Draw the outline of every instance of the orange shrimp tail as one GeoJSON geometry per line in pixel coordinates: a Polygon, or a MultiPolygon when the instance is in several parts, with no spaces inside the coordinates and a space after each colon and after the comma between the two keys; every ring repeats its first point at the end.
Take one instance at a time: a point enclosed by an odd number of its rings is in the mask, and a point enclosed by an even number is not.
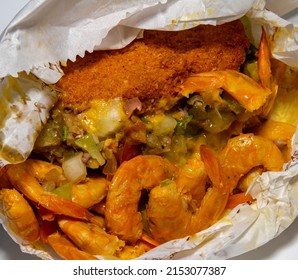
{"type": "Polygon", "coordinates": [[[147,252],[160,245],[160,243],[145,233],[143,233],[139,240],[136,243],[137,246],[139,246],[144,249],[145,252],[147,252]]]}
{"type": "Polygon", "coordinates": [[[270,54],[268,42],[266,37],[266,33],[263,27],[262,28],[262,33],[258,54],[258,75],[262,86],[268,88],[270,88],[271,82],[271,69],[270,54]]]}
{"type": "Polygon", "coordinates": [[[224,187],[223,182],[223,177],[224,179],[218,160],[211,149],[206,145],[202,145],[201,144],[200,149],[201,158],[204,163],[206,172],[208,176],[212,183],[213,187],[219,188],[223,188],[224,187]]]}
{"type": "Polygon", "coordinates": [[[226,207],[228,209],[232,209],[241,204],[245,203],[249,203],[253,202],[254,199],[253,198],[250,194],[241,192],[243,193],[240,193],[229,196],[229,198],[226,207]]]}
{"type": "Polygon", "coordinates": [[[45,208],[57,214],[63,215],[82,220],[88,221],[92,219],[93,218],[93,214],[91,213],[86,209],[78,204],[71,201],[67,199],[60,197],[56,195],[48,194],[42,194],[39,199],[38,203],[45,208]]]}
{"type": "Polygon", "coordinates": [[[148,235],[147,234],[143,233],[139,241],[144,242],[148,244],[148,248],[149,246],[151,249],[160,245],[160,243],[148,235]]]}

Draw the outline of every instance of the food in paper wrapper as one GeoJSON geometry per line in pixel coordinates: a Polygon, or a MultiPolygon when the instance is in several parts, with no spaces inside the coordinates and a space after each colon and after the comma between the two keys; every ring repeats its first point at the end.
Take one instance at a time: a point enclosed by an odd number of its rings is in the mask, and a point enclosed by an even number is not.
{"type": "MultiPolygon", "coordinates": [[[[125,1],[113,10],[96,8],[79,2],[58,21],[72,23],[72,29],[60,28],[59,22],[51,26],[61,4],[55,7],[56,1],[48,1],[44,10],[52,9],[51,16],[43,19],[44,29],[30,28],[32,44],[38,44],[40,49],[33,58],[26,55],[26,46],[19,52],[12,34],[22,42],[27,30],[19,28],[34,6],[34,1],[18,16],[2,36],[10,39],[1,42],[0,47],[7,50],[7,55],[2,61],[1,76],[14,75],[21,71],[31,72],[43,81],[23,73],[17,78],[7,76],[1,83],[1,98],[4,102],[1,118],[1,179],[2,223],[24,252],[35,254],[45,259],[50,258],[81,259],[111,258],[130,259],[227,259],[258,247],[280,234],[297,217],[298,195],[295,177],[297,173],[295,128],[297,123],[295,108],[297,97],[297,61],[293,58],[297,50],[295,27],[264,9],[264,1],[248,1],[244,4],[233,4],[235,13],[231,14],[228,1],[215,1],[210,7],[205,1],[185,2],[182,10],[178,1],[171,5],[166,1],[125,1]],[[18,206],[26,214],[27,224],[18,217],[18,206]],[[38,213],[38,222],[32,218],[31,205],[38,213]],[[270,64],[266,33],[273,57],[270,64]],[[34,159],[41,156],[59,165],[34,159]],[[36,230],[27,231],[26,226],[38,225],[36,230]],[[20,135],[30,135],[31,139],[19,140],[20,135]],[[14,58],[11,64],[4,61],[9,56],[14,58]],[[249,46],[242,23],[252,45],[249,46]],[[94,11],[87,21],[86,16],[90,10],[94,11]],[[143,29],[172,30],[168,31],[148,31],[143,29]],[[104,48],[119,49],[92,52],[104,48]],[[85,39],[77,34],[85,34],[91,41],[85,39]],[[65,32],[71,34],[66,41],[65,32]],[[24,197],[30,200],[30,206],[24,197]]],[[[33,19],[39,22],[42,14],[33,11],[33,19]]]]}

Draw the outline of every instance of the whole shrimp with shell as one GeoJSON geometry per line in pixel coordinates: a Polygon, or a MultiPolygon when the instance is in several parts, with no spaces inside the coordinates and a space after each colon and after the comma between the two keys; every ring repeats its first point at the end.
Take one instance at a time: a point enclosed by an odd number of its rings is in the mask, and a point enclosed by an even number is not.
{"type": "Polygon", "coordinates": [[[259,81],[256,81],[245,74],[235,70],[215,71],[193,74],[186,79],[177,89],[183,96],[189,96],[189,94],[196,93],[203,95],[210,95],[210,93],[221,89],[225,91],[237,101],[249,112],[264,116],[268,114],[274,102],[277,92],[277,87],[272,80],[271,75],[271,71],[270,52],[265,30],[263,28],[259,47],[258,58],[258,75],[259,81]]]}

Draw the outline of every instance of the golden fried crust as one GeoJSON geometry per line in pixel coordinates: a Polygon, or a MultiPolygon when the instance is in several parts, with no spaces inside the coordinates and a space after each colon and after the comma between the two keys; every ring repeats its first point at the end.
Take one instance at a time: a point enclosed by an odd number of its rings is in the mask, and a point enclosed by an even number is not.
{"type": "Polygon", "coordinates": [[[246,50],[249,46],[249,42],[245,34],[241,22],[237,21],[217,26],[203,25],[190,29],[176,32],[166,31],[145,31],[142,39],[136,40],[126,47],[120,50],[98,51],[88,54],[83,58],[78,57],[75,63],[69,61],[67,67],[63,69],[65,74],[57,85],[64,93],[61,98],[65,104],[76,104],[89,101],[95,98],[102,98],[106,99],[117,97],[131,98],[136,97],[145,102],[157,100],[161,97],[169,97],[176,94],[175,90],[176,86],[192,73],[197,73],[215,70],[238,69],[245,60],[246,50]]]}

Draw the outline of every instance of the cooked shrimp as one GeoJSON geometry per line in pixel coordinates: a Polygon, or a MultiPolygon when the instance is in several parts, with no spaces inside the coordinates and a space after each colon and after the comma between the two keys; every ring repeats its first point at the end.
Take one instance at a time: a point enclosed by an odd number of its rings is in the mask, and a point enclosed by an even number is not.
{"type": "MultiPolygon", "coordinates": [[[[148,245],[144,240],[139,240],[135,246],[125,245],[125,241],[119,240],[116,236],[106,233],[103,229],[92,223],[87,223],[71,219],[58,218],[58,223],[60,227],[65,234],[65,237],[57,232],[49,236],[48,242],[55,250],[57,254],[64,258],[69,259],[79,258],[84,259],[91,259],[96,255],[101,255],[109,259],[131,259],[136,258],[145,253],[148,249],[148,245]],[[74,255],[66,251],[69,249],[74,252],[74,255]],[[68,238],[73,242],[71,244],[68,238]],[[64,244],[64,239],[67,243],[64,244]]],[[[149,247],[152,249],[153,245],[149,247]]]]}
{"type": "Polygon", "coordinates": [[[79,249],[69,240],[64,236],[58,232],[56,232],[48,236],[47,241],[48,243],[59,256],[64,259],[69,260],[97,260],[97,258],[90,254],[79,249]]]}
{"type": "Polygon", "coordinates": [[[13,189],[2,189],[0,192],[0,200],[2,200],[3,205],[3,209],[4,215],[8,218],[8,222],[11,230],[24,239],[29,242],[33,242],[39,239],[39,224],[33,210],[27,201],[17,190],[13,189]]]}
{"type": "MultiPolygon", "coordinates": [[[[77,203],[86,208],[89,208],[98,203],[105,198],[107,191],[107,182],[105,178],[93,176],[94,177],[88,177],[82,182],[75,184],[71,186],[71,191],[70,195],[72,201],[77,203]]],[[[64,175],[62,167],[45,161],[33,159],[28,159],[25,164],[26,164],[28,172],[37,179],[39,183],[52,182],[56,187],[68,183],[64,175]]]]}
{"type": "Polygon", "coordinates": [[[24,163],[9,165],[7,169],[7,174],[10,181],[12,185],[29,199],[47,209],[57,214],[61,214],[72,217],[85,220],[89,220],[94,216],[90,212],[80,205],[69,200],[58,196],[58,195],[43,190],[41,186],[35,177],[31,175],[28,169],[30,168],[25,161],[24,163]]]}
{"type": "Polygon", "coordinates": [[[181,238],[188,235],[193,234],[208,227],[218,220],[224,210],[229,196],[229,192],[223,181],[223,177],[217,160],[211,151],[206,146],[201,145],[201,156],[205,166],[204,168],[212,182],[212,187],[208,189],[200,205],[191,197],[191,189],[187,192],[181,193],[181,187],[173,180],[166,180],[159,186],[153,189],[150,193],[147,210],[147,214],[150,230],[156,240],[160,242],[165,242],[172,239],[181,238]]]}
{"type": "Polygon", "coordinates": [[[181,86],[179,86],[178,90],[182,95],[187,96],[193,93],[209,93],[219,89],[223,89],[242,105],[248,112],[253,112],[261,108],[265,116],[268,113],[273,103],[277,90],[271,83],[271,75],[270,54],[265,32],[263,28],[262,36],[259,48],[258,71],[260,84],[248,76],[238,71],[234,70],[217,71],[205,72],[192,75],[185,80],[181,86]]]}
{"type": "Polygon", "coordinates": [[[252,169],[257,166],[262,166],[264,170],[277,171],[281,171],[284,163],[284,160],[281,152],[275,144],[270,140],[250,133],[248,134],[242,134],[233,138],[229,139],[227,144],[220,154],[219,158],[219,162],[224,174],[224,180],[229,187],[231,192],[237,185],[240,179],[252,169]]]}
{"type": "Polygon", "coordinates": [[[190,194],[193,200],[195,200],[200,203],[206,192],[206,188],[207,174],[205,170],[204,164],[201,160],[193,159],[189,159],[186,164],[181,167],[175,177],[175,181],[178,187],[181,194],[190,194]]]}
{"type": "Polygon", "coordinates": [[[27,159],[25,164],[24,165],[29,173],[33,176],[41,183],[46,182],[44,181],[49,181],[53,182],[56,186],[62,185],[62,184],[67,182],[67,181],[63,173],[63,169],[59,166],[42,160],[32,159],[27,159]]]}
{"type": "Polygon", "coordinates": [[[161,235],[168,236],[167,238],[173,239],[181,235],[181,232],[184,232],[182,224],[184,223],[185,213],[181,210],[183,209],[192,211],[199,206],[206,193],[207,174],[205,170],[204,163],[200,160],[190,159],[187,163],[180,168],[175,177],[174,180],[165,180],[158,186],[152,189],[149,195],[149,198],[147,210],[147,215],[150,231],[153,233],[155,240],[162,241],[161,235]],[[161,234],[159,224],[162,223],[163,230],[161,234]],[[158,212],[163,212],[162,215],[168,218],[162,218],[158,212]]]}
{"type": "Polygon", "coordinates": [[[287,163],[291,158],[292,148],[292,138],[295,132],[296,128],[294,125],[288,123],[271,120],[269,119],[253,130],[254,134],[261,136],[270,140],[274,142],[281,150],[283,154],[284,158],[284,159],[287,163]]]}
{"type": "Polygon", "coordinates": [[[85,181],[78,184],[72,186],[71,193],[71,197],[73,202],[77,203],[82,206],[89,209],[91,207],[99,203],[106,197],[108,186],[107,180],[105,178],[101,177],[90,177],[85,180],[85,181]]]}
{"type": "Polygon", "coordinates": [[[235,70],[228,70],[224,71],[215,71],[203,73],[195,74],[189,77],[181,86],[181,93],[186,96],[192,93],[199,92],[208,92],[216,90],[221,88],[226,91],[246,109],[250,112],[256,111],[266,104],[267,99],[271,94],[271,90],[263,87],[250,77],[235,70]]]}
{"type": "Polygon", "coordinates": [[[138,203],[140,199],[142,190],[149,190],[160,184],[160,182],[166,179],[171,179],[177,171],[177,168],[169,161],[159,156],[151,155],[141,155],[122,163],[116,172],[112,180],[107,196],[105,214],[108,229],[122,239],[134,243],[141,237],[143,228],[141,215],[138,211],[138,203]]]}
{"type": "Polygon", "coordinates": [[[228,190],[215,187],[209,188],[200,205],[191,205],[192,203],[189,198],[179,192],[177,186],[174,181],[169,180],[166,185],[159,186],[153,189],[150,194],[150,202],[148,205],[147,213],[149,221],[150,230],[156,240],[162,243],[173,239],[180,238],[196,233],[209,227],[219,219],[225,209],[229,194],[228,190]]]}
{"type": "Polygon", "coordinates": [[[187,233],[187,229],[188,221],[191,220],[192,211],[193,211],[190,205],[191,202],[189,196],[180,193],[176,184],[173,180],[165,180],[158,186],[151,190],[149,197],[149,200],[147,208],[147,217],[150,230],[154,238],[158,241],[162,243],[169,240],[184,237],[187,233]]]}
{"type": "Polygon", "coordinates": [[[90,254],[95,255],[99,255],[114,256],[116,252],[122,248],[126,244],[121,240],[119,240],[117,236],[109,234],[104,230],[97,225],[92,223],[89,223],[69,218],[58,218],[58,224],[61,229],[66,235],[68,237],[82,250],[90,254]]]}

